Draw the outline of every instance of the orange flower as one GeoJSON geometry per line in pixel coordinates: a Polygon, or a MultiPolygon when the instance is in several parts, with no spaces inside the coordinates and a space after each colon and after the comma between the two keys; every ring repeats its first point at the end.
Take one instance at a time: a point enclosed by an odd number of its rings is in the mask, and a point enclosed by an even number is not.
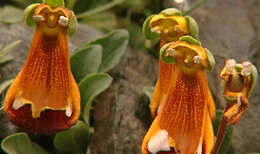
{"type": "MultiPolygon", "coordinates": [[[[146,35],[153,33],[160,35],[160,41],[161,39],[160,47],[170,42],[178,41],[180,37],[186,35],[190,35],[198,39],[198,29],[197,24],[194,19],[188,16],[182,16],[182,13],[180,11],[173,8],[163,10],[159,15],[153,15],[148,18],[144,24],[144,32],[147,38],[152,38],[146,35]]],[[[155,118],[158,113],[160,109],[161,104],[165,101],[167,92],[171,86],[171,79],[173,78],[175,65],[163,63],[159,58],[159,73],[152,99],[150,106],[152,116],[155,118]]],[[[215,117],[215,108],[214,103],[210,106],[212,121],[215,117]]],[[[213,102],[213,100],[210,96],[210,101],[213,102]]]]}
{"type": "Polygon", "coordinates": [[[57,7],[53,8],[46,4],[36,5],[32,13],[32,20],[36,21],[37,25],[26,61],[22,69],[17,76],[7,93],[4,103],[4,109],[9,120],[18,126],[28,130],[44,133],[50,133],[60,131],[70,127],[78,120],[80,113],[80,95],[79,90],[71,72],[69,58],[67,36],[67,31],[69,23],[73,15],[70,11],[62,7],[57,7]]]}
{"type": "Polygon", "coordinates": [[[226,109],[224,113],[224,117],[227,119],[230,124],[234,124],[238,122],[241,117],[246,109],[248,108],[248,98],[252,92],[255,86],[258,77],[256,68],[250,62],[246,61],[241,64],[237,63],[234,59],[228,59],[225,66],[222,70],[220,74],[220,76],[223,80],[224,96],[228,102],[226,109]]]}
{"type": "Polygon", "coordinates": [[[161,48],[161,59],[166,62],[174,63],[175,66],[171,81],[167,83],[171,85],[166,97],[165,101],[162,105],[160,111],[154,120],[143,140],[142,145],[142,153],[144,154],[155,153],[164,151],[168,153],[189,154],[210,154],[214,143],[214,137],[211,119],[210,118],[210,112],[208,106],[214,105],[210,94],[204,69],[213,69],[214,65],[214,59],[210,52],[206,49],[201,47],[198,42],[190,43],[197,40],[192,40],[188,37],[181,39],[189,41],[179,41],[167,44],[161,48]]]}

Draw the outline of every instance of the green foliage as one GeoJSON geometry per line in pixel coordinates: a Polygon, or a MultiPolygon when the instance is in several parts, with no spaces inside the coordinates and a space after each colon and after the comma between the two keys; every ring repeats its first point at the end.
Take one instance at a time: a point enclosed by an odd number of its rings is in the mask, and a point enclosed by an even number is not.
{"type": "Polygon", "coordinates": [[[93,99],[98,95],[108,88],[111,83],[112,83],[112,79],[108,74],[104,73],[97,73],[99,74],[94,74],[90,75],[85,78],[79,83],[79,87],[81,95],[81,100],[82,116],[85,122],[89,123],[89,113],[93,99]]]}
{"type": "Polygon", "coordinates": [[[69,129],[65,131],[56,134],[56,135],[54,139],[54,144],[55,148],[62,152],[65,152],[69,154],[86,154],[87,148],[90,141],[91,133],[90,127],[88,125],[81,121],[78,121],[77,124],[76,124],[69,129]]]}
{"type": "MultiPolygon", "coordinates": [[[[223,139],[222,143],[219,150],[219,154],[228,154],[229,150],[231,146],[231,140],[233,132],[233,127],[232,125],[228,125],[226,129],[225,135],[223,139]]],[[[222,110],[217,110],[216,114],[216,118],[213,124],[214,132],[214,134],[217,134],[217,131],[220,124],[222,118],[223,112],[222,110]]]]}
{"type": "Polygon", "coordinates": [[[96,40],[89,43],[89,44],[93,45],[97,45],[98,44],[102,46],[103,50],[102,60],[101,64],[99,68],[99,72],[106,72],[110,70],[116,65],[118,64],[124,53],[126,49],[128,43],[129,35],[127,31],[122,29],[120,30],[116,30],[111,32],[102,38],[96,40]]]}
{"type": "Polygon", "coordinates": [[[71,67],[74,77],[77,82],[81,81],[84,77],[92,73],[97,73],[102,60],[102,47],[99,45],[88,45],[90,46],[86,46],[75,51],[73,55],[71,56],[70,61],[71,67]]]}
{"type": "Polygon", "coordinates": [[[150,102],[151,102],[153,94],[154,88],[153,86],[147,86],[143,88],[143,92],[145,95],[146,96],[149,98],[150,102]]]}
{"type": "Polygon", "coordinates": [[[0,8],[0,22],[6,23],[9,24],[20,22],[24,21],[23,20],[23,10],[10,5],[5,5],[5,6],[0,8]]]}
{"type": "Polygon", "coordinates": [[[37,144],[33,142],[29,139],[29,136],[25,133],[17,133],[12,135],[11,135],[7,137],[2,141],[1,145],[2,149],[8,153],[9,154],[49,154],[44,149],[37,144]]]}
{"type": "Polygon", "coordinates": [[[20,44],[21,41],[19,40],[14,42],[13,42],[7,45],[3,48],[0,47],[0,64],[4,64],[4,63],[8,62],[13,59],[13,57],[9,55],[7,55],[9,52],[13,50],[16,46],[20,44]]]}
{"type": "MultiPolygon", "coordinates": [[[[81,47],[74,52],[70,59],[72,72],[74,75],[79,87],[81,95],[81,104],[82,108],[81,117],[84,121],[80,121],[75,125],[69,129],[59,133],[57,133],[54,139],[54,145],[57,150],[62,152],[80,154],[85,154],[87,150],[88,145],[90,142],[90,137],[93,132],[89,126],[89,115],[91,107],[92,102],[95,98],[97,96],[108,88],[112,82],[112,78],[109,74],[105,73],[113,68],[117,64],[118,64],[124,53],[129,39],[128,32],[125,30],[115,30],[105,36],[94,41],[86,44],[81,47]]],[[[18,154],[22,153],[31,154],[40,153],[38,154],[47,153],[41,147],[29,140],[29,138],[26,134],[22,133],[9,136],[3,140],[2,144],[2,148],[9,153],[13,154],[18,154]]],[[[0,52],[0,57],[5,54],[16,46],[19,42],[19,41],[11,44],[7,46],[2,50],[0,52]]],[[[0,85],[0,92],[4,90],[13,80],[9,80],[0,85]]]]}

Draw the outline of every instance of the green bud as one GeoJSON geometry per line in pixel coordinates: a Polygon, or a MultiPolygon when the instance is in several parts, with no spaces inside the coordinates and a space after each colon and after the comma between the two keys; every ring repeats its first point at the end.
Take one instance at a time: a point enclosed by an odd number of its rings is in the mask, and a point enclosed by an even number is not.
{"type": "Polygon", "coordinates": [[[148,39],[150,40],[155,39],[160,37],[160,35],[156,33],[151,31],[150,27],[150,23],[151,19],[154,15],[149,16],[144,22],[143,27],[143,33],[147,40],[148,39]]]}
{"type": "Polygon", "coordinates": [[[25,23],[29,26],[35,26],[36,24],[36,23],[32,18],[34,11],[40,4],[41,3],[34,3],[36,4],[32,4],[27,7],[24,11],[24,15],[25,23]]]}
{"type": "Polygon", "coordinates": [[[190,44],[197,45],[197,46],[201,46],[201,42],[188,35],[186,35],[179,38],[180,41],[184,41],[190,44]]]}

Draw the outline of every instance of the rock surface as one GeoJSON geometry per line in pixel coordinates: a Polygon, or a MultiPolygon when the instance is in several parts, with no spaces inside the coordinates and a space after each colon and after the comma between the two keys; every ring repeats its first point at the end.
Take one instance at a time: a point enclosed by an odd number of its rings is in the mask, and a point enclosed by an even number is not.
{"type": "MultiPolygon", "coordinates": [[[[142,90],[144,86],[149,86],[154,84],[156,80],[158,70],[157,59],[147,52],[143,51],[132,51],[128,49],[120,64],[110,72],[114,79],[112,86],[106,92],[99,96],[94,103],[92,114],[92,125],[95,130],[92,142],[90,146],[89,153],[94,154],[135,154],[140,153],[140,145],[143,137],[151,121],[149,113],[149,103],[146,97],[142,97],[142,90]]],[[[238,61],[250,60],[256,65],[259,71],[260,65],[260,1],[256,0],[224,0],[210,0],[208,3],[199,8],[191,14],[197,21],[200,28],[200,37],[202,44],[213,52],[217,63],[216,68],[213,73],[208,73],[209,81],[218,108],[223,108],[225,104],[220,90],[218,74],[224,63],[224,60],[228,58],[234,58],[238,61]]],[[[241,153],[252,152],[260,152],[260,86],[257,86],[255,91],[250,99],[250,106],[241,120],[235,127],[234,136],[232,140],[232,146],[234,150],[241,153]]],[[[0,44],[6,44],[21,38],[22,42],[11,54],[15,56],[15,60],[7,65],[2,69],[3,77],[6,79],[14,77],[21,67],[23,63],[31,41],[32,29],[19,24],[10,25],[0,24],[0,44]]],[[[70,48],[74,49],[86,42],[95,39],[103,34],[88,26],[80,25],[77,33],[70,40],[70,48]]]]}

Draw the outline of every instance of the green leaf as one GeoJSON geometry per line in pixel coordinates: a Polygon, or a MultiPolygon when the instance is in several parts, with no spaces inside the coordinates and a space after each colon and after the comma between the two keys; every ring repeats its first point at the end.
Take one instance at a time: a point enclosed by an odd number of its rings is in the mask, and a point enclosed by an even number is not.
{"type": "Polygon", "coordinates": [[[83,18],[91,16],[95,14],[97,14],[108,10],[124,2],[126,0],[114,0],[110,2],[103,5],[99,7],[95,7],[95,8],[85,12],[81,13],[77,15],[77,18],[83,18]]]}
{"type": "Polygon", "coordinates": [[[43,4],[44,3],[54,8],[59,6],[64,7],[65,7],[64,0],[43,0],[43,4]]]}
{"type": "Polygon", "coordinates": [[[21,40],[16,40],[18,41],[15,41],[7,45],[2,49],[0,51],[0,57],[3,56],[5,56],[8,52],[12,50],[18,45],[21,43],[21,40]]]}
{"type": "Polygon", "coordinates": [[[81,105],[83,118],[88,124],[89,122],[89,113],[92,102],[95,97],[107,89],[112,82],[113,79],[108,74],[104,73],[96,73],[98,74],[93,74],[89,75],[82,80],[81,81],[79,84],[79,86],[81,97],[81,105]]]}
{"type": "Polygon", "coordinates": [[[9,154],[49,154],[44,149],[37,144],[33,142],[29,139],[29,136],[25,133],[17,133],[12,135],[11,135],[7,137],[2,141],[1,145],[2,149],[8,153],[9,154]]]}
{"type": "Polygon", "coordinates": [[[102,59],[102,47],[99,45],[89,45],[79,49],[71,56],[70,61],[71,69],[76,81],[79,83],[85,76],[89,74],[98,72],[98,69],[101,63],[102,59]]]}
{"type": "Polygon", "coordinates": [[[101,45],[103,49],[102,62],[99,68],[99,72],[106,72],[110,70],[116,65],[119,63],[126,49],[128,43],[129,37],[129,35],[127,31],[122,29],[118,30],[116,30],[109,33],[105,36],[102,38],[101,38],[89,43],[91,45],[101,45]]]}
{"type": "Polygon", "coordinates": [[[148,87],[144,87],[143,90],[144,94],[148,97],[151,102],[153,94],[154,90],[154,87],[152,86],[146,86],[148,87]]]}
{"type": "MultiPolygon", "coordinates": [[[[227,126],[226,130],[225,135],[222,142],[219,150],[219,154],[228,154],[228,152],[231,146],[231,140],[233,132],[233,126],[231,125],[227,125],[227,126]]],[[[221,110],[217,110],[216,114],[216,118],[213,124],[214,132],[214,134],[217,134],[217,131],[219,126],[222,119],[223,111],[221,110]]]]}
{"type": "Polygon", "coordinates": [[[9,79],[11,80],[7,80],[1,83],[0,86],[0,94],[2,94],[6,88],[8,88],[10,84],[15,80],[13,79],[9,79]]]}
{"type": "Polygon", "coordinates": [[[114,13],[110,12],[103,12],[96,14],[82,18],[81,22],[89,24],[99,29],[109,31],[115,28],[117,24],[116,17],[114,13]]]}
{"type": "Polygon", "coordinates": [[[151,40],[154,39],[161,37],[160,36],[160,35],[156,33],[151,31],[150,27],[150,23],[151,19],[154,15],[152,15],[147,18],[146,19],[143,24],[143,34],[146,38],[147,39],[151,40]]]}
{"type": "Polygon", "coordinates": [[[69,129],[62,132],[57,133],[54,139],[54,145],[57,150],[71,154],[86,154],[87,148],[90,141],[91,132],[90,127],[81,121],[78,121],[76,124],[69,129]]]}
{"type": "Polygon", "coordinates": [[[8,55],[6,56],[0,57],[0,64],[3,64],[8,62],[12,60],[13,58],[14,57],[8,55]]]}
{"type": "Polygon", "coordinates": [[[37,4],[32,4],[27,7],[26,8],[24,11],[24,15],[25,23],[29,26],[35,26],[36,24],[36,23],[33,19],[32,17],[35,9],[41,4],[39,3],[35,3],[37,4]]]}
{"type": "Polygon", "coordinates": [[[17,23],[23,21],[24,16],[23,14],[23,10],[9,5],[5,5],[4,7],[0,8],[0,22],[6,23],[8,24],[17,23]]]}
{"type": "Polygon", "coordinates": [[[180,41],[184,41],[190,44],[197,45],[197,46],[201,46],[201,45],[200,41],[199,41],[192,37],[193,36],[185,35],[187,36],[183,36],[179,38],[180,41]]]}

